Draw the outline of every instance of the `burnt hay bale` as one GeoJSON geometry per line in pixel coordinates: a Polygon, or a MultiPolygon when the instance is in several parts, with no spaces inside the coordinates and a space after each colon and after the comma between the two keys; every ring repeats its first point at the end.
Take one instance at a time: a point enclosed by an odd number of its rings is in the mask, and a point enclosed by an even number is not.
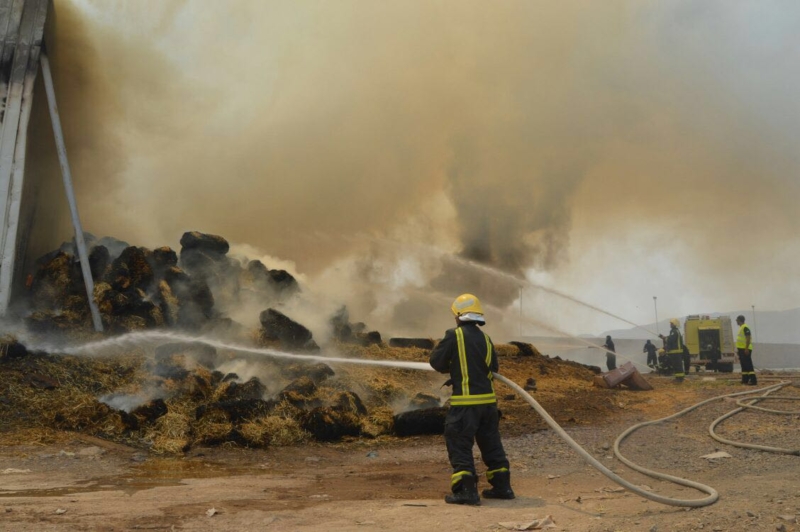
{"type": "Polygon", "coordinates": [[[10,360],[24,358],[28,353],[27,348],[15,338],[8,336],[0,337],[0,360],[10,360]]]}
{"type": "Polygon", "coordinates": [[[317,407],[308,412],[302,413],[299,417],[299,422],[302,429],[308,432],[318,441],[327,442],[337,441],[341,439],[345,436],[358,436],[361,432],[361,426],[359,418],[355,415],[351,413],[343,412],[327,407],[317,407]]]}
{"type": "Polygon", "coordinates": [[[252,281],[254,287],[259,290],[265,290],[269,292],[273,295],[282,298],[289,296],[299,291],[299,285],[294,277],[288,272],[284,270],[276,270],[267,268],[260,260],[251,260],[246,266],[245,271],[252,281]]]}
{"type": "Polygon", "coordinates": [[[94,247],[93,247],[88,257],[90,269],[93,279],[102,279],[105,275],[109,265],[111,263],[110,252],[105,246],[99,245],[94,247]]]}
{"type": "Polygon", "coordinates": [[[234,423],[238,423],[245,420],[252,420],[268,416],[277,405],[277,401],[266,401],[262,399],[236,399],[234,400],[225,400],[197,407],[195,411],[195,419],[199,420],[205,417],[220,413],[224,414],[225,418],[234,423]]]}
{"type": "Polygon", "coordinates": [[[317,385],[309,376],[303,375],[288,384],[279,394],[279,396],[288,393],[295,393],[307,397],[313,396],[317,390],[317,385]]]}
{"type": "Polygon", "coordinates": [[[325,381],[328,377],[335,375],[334,370],[326,364],[320,362],[311,364],[298,362],[285,367],[282,374],[289,378],[296,378],[304,376],[308,377],[314,384],[318,385],[325,381]]]}
{"type": "Polygon", "coordinates": [[[222,425],[223,433],[219,434],[212,431],[204,434],[200,434],[196,443],[208,446],[218,446],[226,444],[233,444],[241,446],[247,446],[248,442],[246,438],[241,433],[237,428],[232,428],[228,431],[224,430],[228,428],[222,425]]]}
{"type": "Polygon", "coordinates": [[[366,333],[356,333],[356,336],[358,343],[364,346],[377,345],[382,345],[382,338],[380,332],[376,331],[370,331],[366,333]]]}
{"type": "Polygon", "coordinates": [[[430,434],[435,435],[444,433],[445,420],[448,409],[445,407],[438,407],[411,411],[402,413],[394,416],[394,431],[397,436],[409,436],[430,434]]]}
{"type": "Polygon", "coordinates": [[[84,288],[79,264],[75,263],[72,256],[60,251],[56,251],[40,257],[36,262],[37,267],[31,282],[31,300],[33,304],[33,308],[37,310],[50,311],[55,308],[62,308],[65,296],[78,294],[84,288]]]}
{"type": "Polygon", "coordinates": [[[131,411],[130,414],[136,417],[142,424],[152,423],[159,418],[168,412],[168,407],[163,399],[159,398],[139,406],[131,411]]]}
{"type": "Polygon", "coordinates": [[[340,411],[362,416],[367,414],[367,409],[358,395],[351,391],[345,391],[337,394],[333,401],[332,409],[333,408],[340,411]]]}
{"type": "Polygon", "coordinates": [[[129,246],[123,250],[121,254],[112,262],[110,269],[105,279],[115,290],[122,291],[130,289],[139,289],[146,291],[150,288],[155,278],[153,270],[148,260],[147,256],[150,252],[144,248],[132,246],[129,246]]]}
{"type": "Polygon", "coordinates": [[[407,409],[417,410],[422,409],[438,408],[442,405],[439,397],[433,395],[420,392],[413,397],[409,403],[407,409]]]}
{"type": "Polygon", "coordinates": [[[431,350],[434,348],[435,344],[434,340],[427,338],[390,338],[389,343],[389,347],[406,348],[417,348],[431,350]]]}
{"type": "Polygon", "coordinates": [[[172,294],[178,301],[177,322],[178,326],[190,329],[197,329],[214,316],[214,297],[206,281],[189,276],[185,271],[177,267],[169,267],[164,274],[164,280],[167,284],[172,294]]]}
{"type": "Polygon", "coordinates": [[[201,250],[223,255],[228,253],[230,246],[226,239],[217,235],[201,233],[196,231],[184,233],[180,241],[182,247],[181,251],[188,250],[201,250]]]}
{"type": "Polygon", "coordinates": [[[163,272],[168,268],[177,266],[178,262],[178,257],[176,252],[169,247],[165,246],[154,249],[150,257],[151,265],[156,272],[163,272]]]}
{"type": "Polygon", "coordinates": [[[272,308],[269,308],[260,313],[260,321],[262,325],[262,330],[266,338],[276,340],[280,342],[282,348],[288,349],[307,350],[319,350],[318,346],[313,340],[313,336],[310,330],[304,326],[294,321],[283,313],[272,308]]]}
{"type": "Polygon", "coordinates": [[[229,382],[222,397],[225,400],[261,400],[266,392],[266,388],[257,377],[251,377],[248,381],[242,384],[233,381],[229,382]]]}
{"type": "Polygon", "coordinates": [[[534,345],[517,341],[513,341],[508,343],[517,347],[518,349],[518,355],[523,356],[534,356],[541,357],[542,355],[534,345]]]}
{"type": "Polygon", "coordinates": [[[177,381],[182,381],[191,373],[183,367],[170,364],[156,364],[152,371],[153,375],[166,379],[169,379],[177,381]]]}
{"type": "Polygon", "coordinates": [[[309,397],[293,391],[289,391],[285,392],[281,392],[277,397],[277,400],[284,402],[298,409],[307,410],[323,406],[323,402],[320,398],[315,396],[309,397]]]}

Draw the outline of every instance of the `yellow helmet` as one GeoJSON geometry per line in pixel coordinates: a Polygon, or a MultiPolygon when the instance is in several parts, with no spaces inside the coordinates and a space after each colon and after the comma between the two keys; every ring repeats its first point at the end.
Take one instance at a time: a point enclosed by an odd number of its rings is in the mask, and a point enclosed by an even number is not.
{"type": "Polygon", "coordinates": [[[675,318],[671,318],[673,319],[670,319],[670,324],[676,327],[677,329],[680,325],[680,323],[679,319],[675,318]]]}
{"type": "Polygon", "coordinates": [[[466,314],[476,314],[482,316],[484,315],[481,304],[477,297],[471,294],[466,293],[459,296],[455,299],[451,307],[451,310],[456,318],[466,314]]]}

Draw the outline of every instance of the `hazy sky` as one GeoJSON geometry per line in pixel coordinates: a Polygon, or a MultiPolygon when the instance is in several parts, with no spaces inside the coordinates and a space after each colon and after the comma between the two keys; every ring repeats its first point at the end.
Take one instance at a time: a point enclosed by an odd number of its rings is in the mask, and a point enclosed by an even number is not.
{"type": "MultiPolygon", "coordinates": [[[[150,247],[175,245],[186,229],[217,233],[260,254],[288,263],[331,306],[347,302],[355,318],[396,333],[434,335],[449,324],[448,299],[470,289],[493,304],[497,331],[518,331],[519,288],[497,276],[446,259],[456,255],[561,291],[640,324],[654,320],[653,296],[657,296],[659,317],[751,308],[772,310],[800,307],[800,149],[800,4],[793,1],[503,1],[233,1],[57,0],[56,75],[85,228],[150,247]]],[[[570,332],[596,332],[626,324],[530,287],[523,289],[522,311],[533,319],[570,332]]]]}

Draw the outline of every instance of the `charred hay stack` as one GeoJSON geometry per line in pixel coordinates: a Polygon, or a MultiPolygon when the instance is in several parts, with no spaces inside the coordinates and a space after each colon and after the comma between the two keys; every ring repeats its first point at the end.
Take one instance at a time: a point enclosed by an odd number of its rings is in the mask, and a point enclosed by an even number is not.
{"type": "MultiPolygon", "coordinates": [[[[442,433],[448,392],[441,386],[446,376],[409,369],[345,364],[333,367],[321,362],[269,358],[216,348],[201,342],[175,342],[127,350],[122,354],[93,358],[29,352],[18,342],[8,337],[0,340],[0,418],[10,421],[0,428],[0,442],[48,441],[67,431],[84,433],[161,453],[179,454],[195,446],[233,445],[251,447],[290,445],[309,440],[325,442],[356,438],[389,438],[442,433]]],[[[283,270],[271,270],[260,262],[229,258],[229,243],[222,237],[189,231],[182,236],[180,253],[165,246],[151,250],[108,238],[98,240],[87,234],[92,272],[97,280],[94,295],[108,334],[165,328],[237,339],[241,343],[299,353],[320,351],[311,331],[280,309],[301,290],[295,279],[283,270]],[[252,331],[228,319],[223,312],[245,299],[262,303],[259,329],[252,331]]],[[[29,279],[27,295],[30,312],[25,321],[32,333],[76,338],[94,336],[79,268],[70,243],[40,259],[29,279]]],[[[359,322],[351,322],[347,308],[342,306],[329,321],[333,339],[325,350],[344,357],[425,362],[434,344],[432,339],[396,338],[385,344],[380,333],[359,322]]],[[[545,399],[559,389],[564,401],[573,401],[568,391],[591,383],[592,370],[585,366],[547,357],[529,344],[496,345],[504,374],[520,383],[528,380],[561,384],[540,386],[545,399]]],[[[516,416],[513,395],[500,397],[503,410],[516,416]]]]}
{"type": "MultiPolygon", "coordinates": [[[[112,334],[165,327],[197,332],[221,328],[236,335],[244,332],[224,317],[221,310],[234,304],[247,295],[267,305],[277,305],[299,292],[297,281],[285,270],[271,270],[258,261],[243,262],[228,256],[229,243],[220,236],[188,231],[182,236],[180,254],[167,247],[151,249],[133,246],[111,238],[97,239],[89,233],[85,235],[90,251],[90,266],[95,283],[94,298],[99,308],[105,329],[112,334]]],[[[38,259],[26,284],[25,302],[31,310],[25,320],[29,329],[37,334],[87,335],[91,333],[91,321],[78,260],[72,244],[65,244],[61,248],[38,259]]]]}
{"type": "MultiPolygon", "coordinates": [[[[175,343],[103,358],[94,358],[23,352],[25,348],[5,338],[0,361],[0,385],[4,393],[0,405],[0,417],[11,421],[0,430],[0,443],[51,441],[62,431],[79,432],[146,449],[156,453],[180,454],[195,446],[235,445],[254,448],[275,445],[291,445],[308,440],[325,442],[356,438],[389,438],[442,433],[447,395],[439,390],[446,376],[402,368],[344,365],[333,368],[325,364],[266,359],[250,360],[244,367],[237,354],[194,343],[175,343]],[[248,371],[240,375],[230,372],[231,368],[248,371]]],[[[542,356],[541,360],[521,354],[516,346],[497,345],[504,372],[519,381],[519,374],[536,375],[541,383],[553,378],[573,386],[591,385],[591,369],[542,356]]],[[[369,359],[425,361],[430,351],[417,348],[397,348],[340,344],[340,355],[369,359]]],[[[503,412],[514,412],[513,401],[498,390],[503,412]]]]}

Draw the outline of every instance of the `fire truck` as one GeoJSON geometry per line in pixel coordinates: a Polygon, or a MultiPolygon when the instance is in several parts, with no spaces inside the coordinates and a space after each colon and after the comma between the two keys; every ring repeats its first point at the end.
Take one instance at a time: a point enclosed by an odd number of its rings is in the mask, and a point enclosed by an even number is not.
{"type": "Polygon", "coordinates": [[[732,324],[729,316],[723,316],[712,318],[707,315],[688,315],[684,323],[684,341],[691,356],[691,364],[698,372],[702,366],[705,370],[731,373],[736,359],[732,324]]]}

